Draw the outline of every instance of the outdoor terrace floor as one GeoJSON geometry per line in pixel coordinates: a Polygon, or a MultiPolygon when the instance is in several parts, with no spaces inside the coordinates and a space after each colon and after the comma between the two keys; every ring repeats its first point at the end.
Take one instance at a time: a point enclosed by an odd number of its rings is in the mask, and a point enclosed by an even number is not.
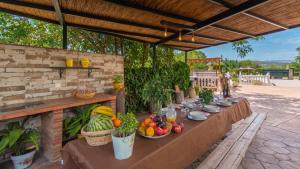
{"type": "Polygon", "coordinates": [[[300,163],[300,85],[300,81],[277,80],[273,82],[278,86],[243,86],[236,92],[248,99],[254,112],[268,112],[267,118],[258,132],[247,152],[245,157],[240,165],[239,169],[299,169],[300,163]]]}

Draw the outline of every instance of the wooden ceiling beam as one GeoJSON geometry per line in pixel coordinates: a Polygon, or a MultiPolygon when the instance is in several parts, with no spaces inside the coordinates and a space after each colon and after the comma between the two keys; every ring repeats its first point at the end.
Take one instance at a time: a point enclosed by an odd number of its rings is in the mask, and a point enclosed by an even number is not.
{"type": "MultiPolygon", "coordinates": [[[[144,11],[150,12],[150,13],[162,16],[167,17],[184,21],[194,23],[194,24],[203,22],[203,21],[196,19],[183,16],[171,13],[164,11],[163,11],[156,9],[147,7],[137,4],[132,3],[125,0],[104,0],[104,1],[116,4],[122,6],[131,8],[144,11]]],[[[241,32],[237,30],[236,32],[233,28],[226,30],[228,29],[222,28],[225,30],[239,34],[241,34],[241,32]]],[[[212,27],[217,27],[220,25],[209,25],[212,27]]],[[[211,40],[217,40],[219,39],[215,39],[211,38],[211,40]]],[[[180,25],[179,23],[178,25],[180,25]]],[[[249,36],[248,34],[247,36],[249,36]]],[[[223,41],[222,39],[221,41],[223,41]]]]}
{"type": "Polygon", "coordinates": [[[60,7],[58,0],[52,0],[52,3],[54,7],[58,20],[61,25],[64,26],[64,18],[62,13],[60,7]]]}
{"type": "MultiPolygon", "coordinates": [[[[247,12],[243,12],[243,14],[256,19],[272,25],[283,29],[288,29],[288,27],[276,22],[269,19],[263,16],[257,14],[250,11],[245,11],[247,12]]],[[[229,9],[234,7],[234,5],[223,0],[208,0],[211,2],[215,4],[220,5],[224,7],[229,9]]]]}
{"type": "MultiPolygon", "coordinates": [[[[226,11],[220,13],[208,19],[201,22],[195,24],[193,27],[196,30],[194,31],[198,31],[202,29],[217,23],[218,22],[219,22],[241,13],[247,10],[249,10],[253,8],[263,4],[269,0],[250,0],[252,1],[247,1],[226,11]]],[[[159,44],[164,43],[170,40],[175,39],[181,34],[178,32],[159,41],[155,44],[159,44]]],[[[192,31],[184,30],[180,32],[184,35],[186,34],[190,34],[191,32],[192,31]]]]}
{"type": "MultiPolygon", "coordinates": [[[[149,25],[141,23],[135,22],[130,21],[116,18],[113,18],[102,16],[91,14],[83,13],[67,9],[61,8],[61,13],[64,14],[76,16],[85,17],[90,19],[94,19],[99,20],[106,21],[119,24],[123,24],[133,26],[139,27],[147,29],[151,29],[159,31],[165,31],[165,28],[163,28],[159,26],[149,25]]],[[[1,1],[1,2],[9,4],[21,6],[26,7],[34,8],[47,11],[54,12],[56,11],[50,6],[20,1],[2,0],[1,1]]],[[[195,34],[196,37],[203,38],[210,40],[222,41],[223,42],[228,41],[228,40],[202,35],[195,34]]],[[[169,28],[168,27],[168,32],[171,33],[176,33],[176,31],[169,28]]]]}

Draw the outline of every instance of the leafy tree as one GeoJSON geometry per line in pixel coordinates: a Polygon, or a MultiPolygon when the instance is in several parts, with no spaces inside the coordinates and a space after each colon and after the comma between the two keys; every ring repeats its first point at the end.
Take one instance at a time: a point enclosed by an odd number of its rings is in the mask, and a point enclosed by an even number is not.
{"type": "Polygon", "coordinates": [[[300,74],[300,48],[299,46],[296,50],[298,51],[298,56],[295,57],[295,59],[291,64],[291,66],[294,70],[296,72],[299,74],[300,74]]]}
{"type": "MultiPolygon", "coordinates": [[[[192,51],[188,52],[188,59],[205,58],[207,58],[206,54],[204,52],[197,50],[192,51]]],[[[190,69],[197,69],[201,70],[203,69],[207,69],[207,64],[205,63],[189,63],[190,69]]],[[[185,60],[185,53],[181,51],[179,52],[177,51],[175,55],[175,57],[176,61],[180,61],[184,62],[185,60]]]]}
{"type": "Polygon", "coordinates": [[[25,18],[4,13],[0,13],[0,43],[10,44],[27,45],[42,47],[48,47],[57,48],[62,46],[61,33],[62,30],[60,26],[40,21],[25,18]]]}
{"type": "MultiPolygon", "coordinates": [[[[232,48],[237,52],[238,56],[238,57],[243,58],[245,58],[249,53],[253,52],[253,48],[252,47],[249,43],[249,40],[239,40],[241,41],[236,41],[232,43],[232,48]]],[[[259,37],[252,38],[252,40],[256,40],[256,41],[264,39],[264,37],[262,36],[257,36],[259,37]]]]}

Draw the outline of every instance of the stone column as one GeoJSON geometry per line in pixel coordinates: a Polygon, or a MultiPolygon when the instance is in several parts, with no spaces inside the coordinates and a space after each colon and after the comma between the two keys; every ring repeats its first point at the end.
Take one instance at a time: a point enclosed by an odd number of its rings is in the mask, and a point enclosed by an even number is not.
{"type": "Polygon", "coordinates": [[[53,162],[57,161],[61,159],[62,140],[63,126],[63,110],[59,110],[55,111],[43,114],[41,120],[42,118],[41,131],[42,146],[44,153],[44,155],[49,161],[53,162]]]}

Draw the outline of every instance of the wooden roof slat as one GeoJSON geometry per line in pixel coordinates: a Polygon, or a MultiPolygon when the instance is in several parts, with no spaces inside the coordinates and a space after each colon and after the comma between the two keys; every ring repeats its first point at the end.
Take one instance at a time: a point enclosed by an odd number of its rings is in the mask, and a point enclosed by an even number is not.
{"type": "MultiPolygon", "coordinates": [[[[155,14],[172,18],[190,22],[193,23],[199,23],[203,22],[203,21],[196,19],[183,16],[167,12],[155,9],[150,8],[136,4],[134,4],[124,0],[103,0],[112,3],[114,3],[123,6],[132,8],[149,12],[155,14]]],[[[239,34],[243,33],[240,31],[235,31],[235,30],[231,28],[232,29],[227,29],[227,31],[234,32],[239,34]]],[[[209,26],[220,28],[220,26],[218,25],[213,25],[213,24],[209,26]]],[[[157,42],[158,45],[161,42],[157,42]]],[[[223,27],[224,30],[227,28],[223,27]]],[[[247,36],[249,36],[248,34],[247,36]]]]}
{"type": "MultiPolygon", "coordinates": [[[[281,24],[271,20],[267,18],[257,14],[250,11],[245,11],[247,12],[243,12],[243,14],[248,16],[259,20],[270,24],[283,29],[288,29],[288,27],[281,24]]],[[[234,7],[234,5],[230,3],[223,0],[208,0],[211,2],[216,4],[221,5],[227,8],[229,8],[229,9],[234,7]]]]}
{"type": "MultiPolygon", "coordinates": [[[[135,22],[121,19],[117,18],[114,18],[103,16],[80,12],[64,8],[61,8],[61,13],[70,15],[83,17],[92,19],[96,19],[106,21],[111,22],[128,25],[144,28],[156,30],[160,31],[164,31],[165,29],[162,27],[135,22]]],[[[11,4],[20,6],[29,7],[30,7],[47,11],[55,12],[54,11],[53,7],[41,4],[37,4],[28,2],[20,1],[16,1],[4,0],[3,3],[11,4]]],[[[175,31],[169,28],[168,31],[168,32],[175,33],[175,31]]]]}
{"type": "Polygon", "coordinates": [[[247,33],[243,31],[237,31],[239,30],[229,28],[224,26],[218,25],[214,25],[215,28],[224,30],[225,31],[226,31],[238,34],[245,36],[255,38],[253,37],[257,37],[255,35],[248,33],[247,33]]]}
{"type": "MultiPolygon", "coordinates": [[[[204,28],[212,25],[223,20],[241,13],[245,11],[263,4],[264,3],[268,1],[269,0],[250,0],[252,1],[247,1],[226,11],[212,17],[204,21],[198,23],[193,26],[195,30],[196,31],[200,30],[204,28]]],[[[157,44],[164,43],[170,40],[177,38],[179,35],[179,33],[176,33],[172,35],[157,42],[157,44]]],[[[182,34],[186,34],[191,33],[191,31],[185,30],[184,31],[183,29],[182,34]]]]}

